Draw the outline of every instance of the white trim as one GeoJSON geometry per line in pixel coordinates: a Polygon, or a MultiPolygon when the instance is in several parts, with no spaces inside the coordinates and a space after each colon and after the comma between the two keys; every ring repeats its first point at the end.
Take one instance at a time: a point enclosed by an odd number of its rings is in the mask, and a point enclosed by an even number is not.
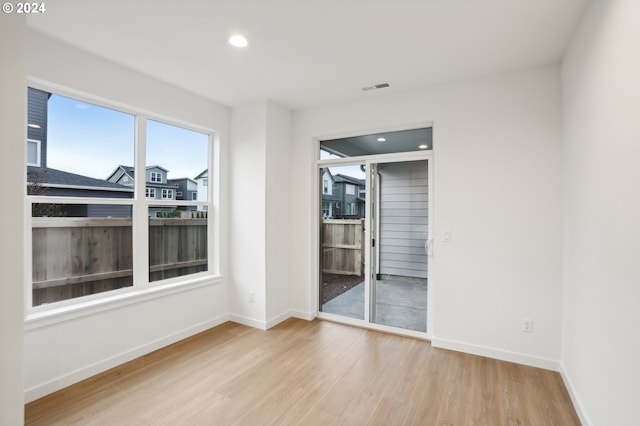
{"type": "Polygon", "coordinates": [[[229,320],[228,315],[225,314],[200,323],[159,339],[151,341],[91,365],[61,376],[57,378],[30,388],[25,390],[24,396],[25,404],[70,385],[147,354],[222,324],[229,320]]]}
{"type": "Polygon", "coordinates": [[[593,424],[587,414],[583,404],[581,402],[570,379],[569,378],[564,367],[564,363],[560,362],[560,374],[566,388],[572,401],[575,410],[577,414],[582,425],[589,426],[593,424]]]}
{"type": "Polygon", "coordinates": [[[28,153],[28,149],[27,148],[26,162],[27,166],[37,167],[41,167],[41,140],[27,138],[27,145],[28,147],[28,143],[35,143],[36,145],[36,163],[29,163],[28,153]]]}
{"type": "Polygon", "coordinates": [[[300,319],[308,321],[312,321],[316,318],[316,314],[313,312],[307,312],[296,310],[290,310],[290,313],[291,317],[300,319]]]}
{"type": "Polygon", "coordinates": [[[290,318],[291,318],[291,312],[292,311],[288,310],[266,321],[266,328],[269,329],[286,320],[290,318]]]}
{"type": "Polygon", "coordinates": [[[229,320],[236,323],[255,328],[262,330],[267,330],[267,321],[259,320],[241,315],[235,314],[229,314],[229,320]]]}
{"type": "Polygon", "coordinates": [[[126,306],[193,290],[202,287],[216,285],[223,282],[223,276],[202,276],[178,282],[168,282],[159,285],[155,284],[149,288],[139,289],[132,287],[94,294],[74,299],[69,299],[51,304],[46,305],[46,310],[43,305],[31,309],[25,320],[25,331],[33,330],[59,323],[76,319],[106,311],[118,309],[126,306]]]}
{"type": "Polygon", "coordinates": [[[447,339],[432,337],[431,341],[433,347],[447,349],[470,354],[477,355],[520,364],[535,367],[560,372],[560,364],[558,360],[540,357],[522,353],[509,351],[497,348],[473,344],[447,339]]]}

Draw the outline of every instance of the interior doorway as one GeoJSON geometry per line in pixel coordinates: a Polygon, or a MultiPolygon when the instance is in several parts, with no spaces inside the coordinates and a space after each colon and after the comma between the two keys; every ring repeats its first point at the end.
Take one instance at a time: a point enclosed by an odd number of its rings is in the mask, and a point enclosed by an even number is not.
{"type": "Polygon", "coordinates": [[[321,158],[318,162],[319,222],[318,232],[319,268],[319,317],[409,334],[426,335],[428,306],[432,192],[432,154],[431,127],[413,131],[391,132],[320,142],[321,158]],[[380,139],[402,141],[395,145],[388,144],[387,152],[381,152],[380,139]],[[402,133],[396,140],[394,133],[402,133]]]}

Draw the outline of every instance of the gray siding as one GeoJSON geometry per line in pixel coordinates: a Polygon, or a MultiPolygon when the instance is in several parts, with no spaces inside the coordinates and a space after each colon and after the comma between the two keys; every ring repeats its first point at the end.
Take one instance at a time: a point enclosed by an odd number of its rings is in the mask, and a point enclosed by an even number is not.
{"type": "Polygon", "coordinates": [[[428,176],[426,160],[417,162],[382,164],[378,166],[380,194],[379,245],[379,274],[423,278],[427,278],[427,258],[425,246],[427,240],[428,210],[428,176]]]}
{"type": "Polygon", "coordinates": [[[28,123],[39,124],[41,128],[38,129],[27,127],[27,138],[41,141],[40,160],[40,167],[46,168],[47,136],[47,110],[49,93],[32,88],[28,88],[28,123]]]}

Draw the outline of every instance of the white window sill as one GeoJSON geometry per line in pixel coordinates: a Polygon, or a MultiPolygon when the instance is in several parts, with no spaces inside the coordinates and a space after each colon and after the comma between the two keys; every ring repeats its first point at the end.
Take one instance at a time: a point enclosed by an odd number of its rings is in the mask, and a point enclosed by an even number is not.
{"type": "Polygon", "coordinates": [[[132,288],[115,290],[116,294],[107,295],[89,300],[58,307],[53,307],[35,311],[27,314],[24,327],[25,331],[33,330],[61,322],[68,321],[110,310],[116,309],[133,304],[141,303],[158,298],[189,291],[198,288],[222,283],[223,279],[222,275],[206,276],[188,278],[178,281],[174,281],[164,284],[152,284],[148,287],[141,289],[132,288]]]}

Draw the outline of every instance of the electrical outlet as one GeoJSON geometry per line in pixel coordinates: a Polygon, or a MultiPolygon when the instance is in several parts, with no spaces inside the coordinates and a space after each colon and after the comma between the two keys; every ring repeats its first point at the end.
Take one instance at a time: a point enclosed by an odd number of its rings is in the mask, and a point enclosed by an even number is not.
{"type": "Polygon", "coordinates": [[[532,333],[533,331],[533,319],[523,318],[522,323],[522,332],[532,333]]]}
{"type": "Polygon", "coordinates": [[[249,294],[249,302],[251,303],[255,302],[255,293],[254,291],[250,291],[249,294]]]}

